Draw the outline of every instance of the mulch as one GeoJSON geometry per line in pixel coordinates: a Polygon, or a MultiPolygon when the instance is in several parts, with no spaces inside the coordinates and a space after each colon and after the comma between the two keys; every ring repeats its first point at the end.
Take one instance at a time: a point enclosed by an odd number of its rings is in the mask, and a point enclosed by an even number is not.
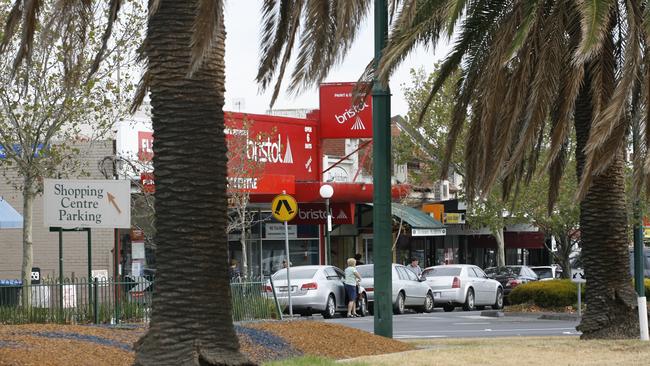
{"type": "MultiPolygon", "coordinates": [[[[80,325],[31,324],[27,325],[0,325],[0,365],[37,365],[41,366],[70,365],[130,365],[135,360],[131,345],[146,332],[146,327],[138,325],[100,326],[80,325]]],[[[242,352],[257,363],[288,358],[303,355],[316,355],[336,359],[397,352],[413,349],[411,345],[343,326],[315,321],[271,321],[240,324],[235,327],[239,339],[242,352]]]]}

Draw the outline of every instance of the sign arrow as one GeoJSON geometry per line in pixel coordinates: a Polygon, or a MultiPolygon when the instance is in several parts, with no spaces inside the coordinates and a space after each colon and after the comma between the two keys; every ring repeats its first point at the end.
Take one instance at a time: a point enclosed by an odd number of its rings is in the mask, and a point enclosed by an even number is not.
{"type": "Polygon", "coordinates": [[[111,203],[115,208],[118,212],[118,214],[119,214],[123,213],[117,204],[114,194],[113,196],[110,192],[107,192],[107,196],[109,203],[111,203]]]}

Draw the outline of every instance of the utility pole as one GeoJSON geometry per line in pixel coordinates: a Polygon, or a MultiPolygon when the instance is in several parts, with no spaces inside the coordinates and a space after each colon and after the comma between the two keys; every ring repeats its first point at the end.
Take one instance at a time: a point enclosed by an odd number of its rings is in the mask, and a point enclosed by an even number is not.
{"type": "MultiPolygon", "coordinates": [[[[388,85],[380,85],[376,72],[372,89],[373,113],[373,178],[374,189],[373,204],[373,226],[374,286],[375,292],[374,309],[374,331],[376,335],[392,338],[393,334],[392,303],[392,245],[391,241],[392,235],[391,192],[391,146],[390,123],[390,91],[388,85]]],[[[386,0],[374,0],[374,37],[375,55],[374,60],[375,70],[378,70],[378,66],[386,40],[388,32],[388,13],[386,0]]]]}

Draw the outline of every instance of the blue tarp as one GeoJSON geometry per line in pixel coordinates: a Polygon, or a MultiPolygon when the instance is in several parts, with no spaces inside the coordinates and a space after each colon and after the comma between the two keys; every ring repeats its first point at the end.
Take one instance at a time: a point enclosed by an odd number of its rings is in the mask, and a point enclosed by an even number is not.
{"type": "Polygon", "coordinates": [[[14,229],[23,228],[23,217],[6,201],[0,197],[0,229],[14,229]]]}

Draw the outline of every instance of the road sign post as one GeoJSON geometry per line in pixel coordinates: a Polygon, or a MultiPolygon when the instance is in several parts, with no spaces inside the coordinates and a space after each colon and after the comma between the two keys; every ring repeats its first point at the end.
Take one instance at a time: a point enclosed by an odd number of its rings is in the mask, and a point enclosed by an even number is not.
{"type": "Polygon", "coordinates": [[[293,313],[291,293],[290,270],[291,265],[290,258],[289,242],[288,225],[288,221],[292,220],[296,215],[298,211],[298,206],[296,200],[291,196],[284,193],[276,196],[273,200],[271,206],[272,214],[275,219],[284,223],[285,241],[285,252],[287,276],[287,288],[289,312],[289,317],[293,318],[293,313]]]}
{"type": "Polygon", "coordinates": [[[577,288],[578,310],[578,316],[581,317],[581,285],[582,283],[586,283],[586,278],[584,274],[584,270],[582,268],[578,268],[576,269],[572,269],[571,278],[572,282],[576,283],[577,284],[577,288]]]}

